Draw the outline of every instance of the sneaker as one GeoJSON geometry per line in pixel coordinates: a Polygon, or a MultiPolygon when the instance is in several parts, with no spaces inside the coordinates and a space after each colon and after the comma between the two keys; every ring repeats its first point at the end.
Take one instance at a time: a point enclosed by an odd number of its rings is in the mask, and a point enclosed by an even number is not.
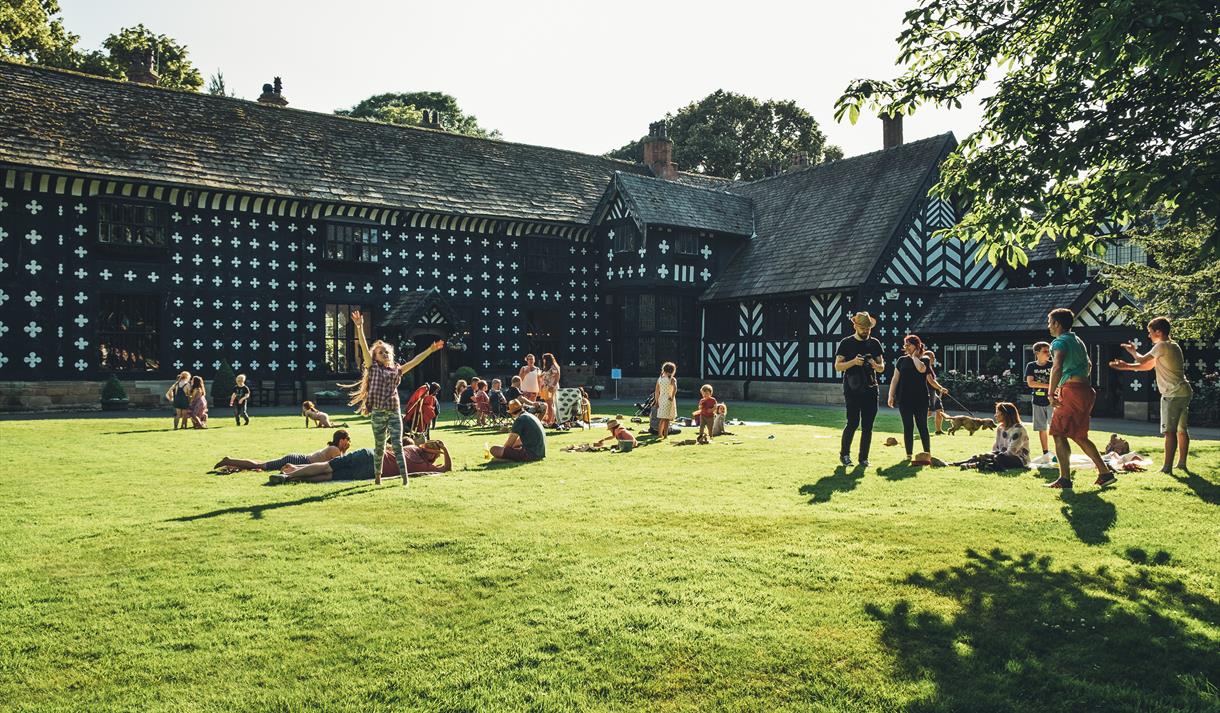
{"type": "Polygon", "coordinates": [[[1114,471],[1109,471],[1109,472],[1101,474],[1099,476],[1095,481],[1094,485],[1101,487],[1107,487],[1116,484],[1118,480],[1114,471]]]}
{"type": "Polygon", "coordinates": [[[852,460],[851,460],[850,456],[846,455],[841,455],[839,460],[840,460],[841,465],[846,466],[852,466],[853,464],[852,460]]]}
{"type": "Polygon", "coordinates": [[[1055,489],[1073,489],[1073,484],[1071,480],[1060,477],[1053,482],[1044,484],[1044,487],[1055,489]]]}
{"type": "Polygon", "coordinates": [[[870,461],[866,458],[860,460],[860,466],[866,468],[870,466],[870,461]]]}
{"type": "Polygon", "coordinates": [[[276,473],[269,476],[269,482],[274,485],[275,484],[282,484],[286,482],[287,476],[281,473],[276,473]]]}

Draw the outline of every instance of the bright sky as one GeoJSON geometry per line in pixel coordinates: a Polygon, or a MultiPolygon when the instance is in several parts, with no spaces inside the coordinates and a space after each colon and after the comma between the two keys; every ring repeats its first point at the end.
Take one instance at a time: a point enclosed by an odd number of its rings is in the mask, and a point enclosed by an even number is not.
{"type": "MultiPolygon", "coordinates": [[[[901,18],[916,0],[864,0],[837,2],[615,0],[611,2],[391,0],[297,1],[239,0],[59,0],[67,28],[80,35],[83,48],[98,47],[107,34],[140,22],[185,44],[204,77],[221,69],[231,91],[252,100],[275,74],[283,77],[284,92],[293,107],[327,112],[348,107],[370,94],[392,91],[440,90],[452,95],[487,128],[499,129],[507,140],[602,154],[646,133],[648,123],[719,88],[762,98],[791,99],[812,113],[832,141],[849,156],[879,149],[882,131],[878,118],[862,116],[857,125],[833,122],[833,103],[851,78],[888,78],[894,75],[901,18]]],[[[906,141],[951,131],[961,140],[977,126],[981,111],[973,101],[954,111],[925,108],[905,120],[906,141]]]]}

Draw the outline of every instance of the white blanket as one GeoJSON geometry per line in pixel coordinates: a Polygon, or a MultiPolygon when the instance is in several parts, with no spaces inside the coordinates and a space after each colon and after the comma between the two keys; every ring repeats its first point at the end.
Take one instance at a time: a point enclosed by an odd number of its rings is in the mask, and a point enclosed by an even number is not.
{"type": "MultiPolygon", "coordinates": [[[[1123,471],[1126,464],[1134,463],[1144,468],[1151,468],[1153,463],[1148,457],[1132,452],[1121,456],[1115,453],[1109,453],[1103,454],[1103,460],[1112,468],[1117,471],[1123,471]]],[[[1047,453],[1032,459],[1029,465],[1030,468],[1053,468],[1058,466],[1053,459],[1053,454],[1047,453]]],[[[1072,453],[1070,462],[1070,466],[1075,469],[1093,469],[1093,462],[1084,454],[1072,453]]]]}

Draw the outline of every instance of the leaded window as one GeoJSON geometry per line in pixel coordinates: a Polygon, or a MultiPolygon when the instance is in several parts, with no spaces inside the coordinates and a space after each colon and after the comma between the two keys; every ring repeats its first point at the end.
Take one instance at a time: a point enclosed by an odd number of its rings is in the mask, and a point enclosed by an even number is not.
{"type": "Polygon", "coordinates": [[[137,295],[99,294],[98,341],[98,367],[113,371],[144,372],[157,371],[160,367],[160,341],[159,334],[160,312],[160,297],[156,295],[137,295]]]}
{"type": "Polygon", "coordinates": [[[374,263],[378,261],[378,245],[383,229],[375,225],[330,223],[326,225],[324,258],[336,261],[374,263]]]}
{"type": "Polygon", "coordinates": [[[165,207],[153,204],[103,200],[98,202],[98,242],[104,244],[130,247],[151,248],[164,248],[166,244],[166,236],[168,220],[165,207]]]}
{"type": "Polygon", "coordinates": [[[698,242],[696,234],[689,232],[681,232],[676,235],[675,240],[675,250],[677,254],[686,255],[695,255],[698,251],[698,242]]]}
{"type": "Polygon", "coordinates": [[[362,305],[346,304],[325,304],[324,344],[325,353],[324,360],[327,372],[341,374],[356,372],[362,368],[357,332],[351,317],[352,311],[361,311],[364,318],[364,329],[366,338],[371,339],[373,318],[370,309],[362,305]]]}

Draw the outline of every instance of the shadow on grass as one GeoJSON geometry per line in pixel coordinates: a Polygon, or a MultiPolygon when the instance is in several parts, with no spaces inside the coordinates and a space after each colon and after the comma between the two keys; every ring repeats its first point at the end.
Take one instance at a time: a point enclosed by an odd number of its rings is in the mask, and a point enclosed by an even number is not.
{"type": "Polygon", "coordinates": [[[376,488],[371,482],[367,484],[354,485],[294,500],[225,508],[197,514],[177,517],[165,521],[168,522],[188,522],[227,515],[240,514],[249,514],[252,519],[262,519],[264,513],[268,511],[325,501],[339,497],[349,496],[371,491],[376,488]]]}
{"type": "Polygon", "coordinates": [[[912,465],[908,462],[904,461],[897,464],[883,468],[879,468],[877,472],[884,478],[891,481],[898,481],[916,476],[925,466],[912,465]]]}
{"type": "Polygon", "coordinates": [[[1018,711],[1149,710],[1215,710],[1219,701],[1214,679],[1220,668],[1220,652],[1206,632],[1220,621],[1220,606],[1209,597],[1189,591],[1170,571],[1139,567],[1134,574],[1119,576],[1102,567],[1093,572],[1078,568],[1054,569],[1050,557],[1026,553],[1015,559],[996,549],[987,555],[968,550],[964,564],[926,574],[917,572],[905,578],[905,584],[921,590],[921,601],[934,594],[953,603],[925,610],[905,598],[891,605],[868,604],[864,611],[881,624],[880,643],[892,654],[897,678],[932,684],[933,693],[908,705],[905,710],[1018,711]]]}
{"type": "Polygon", "coordinates": [[[816,483],[802,485],[799,489],[799,494],[811,496],[809,500],[810,505],[828,502],[835,493],[845,493],[855,489],[861,481],[866,470],[863,466],[857,465],[849,472],[846,466],[838,466],[832,475],[826,476],[820,479],[816,483]]]}
{"type": "Polygon", "coordinates": [[[172,428],[149,429],[120,431],[104,432],[100,435],[124,435],[139,434],[154,433],[167,432],[179,430],[205,430],[203,429],[176,429],[172,428]]]}
{"type": "Polygon", "coordinates": [[[1072,490],[1060,490],[1060,499],[1064,504],[1061,508],[1061,512],[1081,542],[1091,545],[1106,543],[1110,541],[1106,532],[1116,523],[1117,513],[1115,505],[1101,498],[1102,491],[1094,490],[1079,492],[1072,490]]]}
{"type": "Polygon", "coordinates": [[[1189,488],[1204,502],[1214,505],[1220,504],[1220,485],[1216,484],[1189,470],[1181,469],[1187,476],[1182,478],[1175,473],[1170,476],[1189,488]]]}

